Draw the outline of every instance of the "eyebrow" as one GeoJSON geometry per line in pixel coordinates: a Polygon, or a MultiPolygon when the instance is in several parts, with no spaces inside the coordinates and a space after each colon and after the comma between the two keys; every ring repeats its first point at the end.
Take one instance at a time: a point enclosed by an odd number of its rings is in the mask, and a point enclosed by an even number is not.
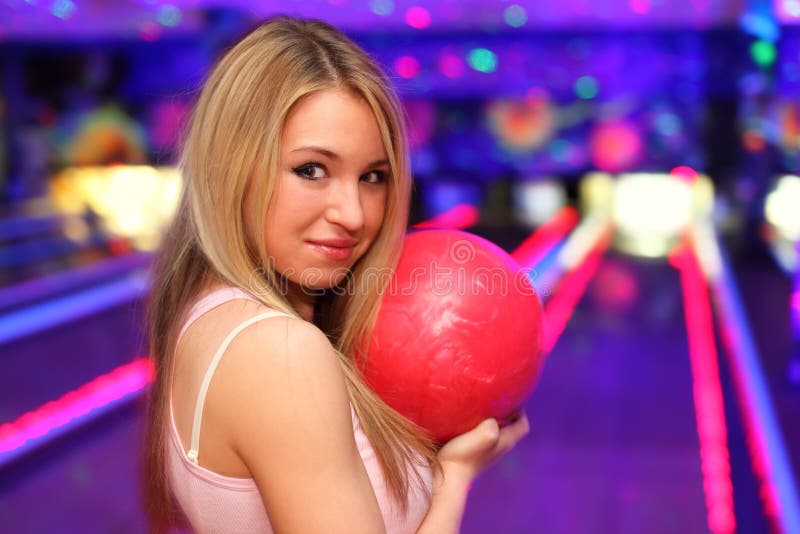
{"type": "MultiPolygon", "coordinates": [[[[318,153],[330,159],[338,161],[342,160],[341,156],[328,149],[317,146],[304,146],[291,151],[291,153],[302,151],[310,151],[318,153]]],[[[377,160],[367,165],[367,168],[379,167],[390,163],[388,159],[384,158],[385,159],[377,160]]]]}

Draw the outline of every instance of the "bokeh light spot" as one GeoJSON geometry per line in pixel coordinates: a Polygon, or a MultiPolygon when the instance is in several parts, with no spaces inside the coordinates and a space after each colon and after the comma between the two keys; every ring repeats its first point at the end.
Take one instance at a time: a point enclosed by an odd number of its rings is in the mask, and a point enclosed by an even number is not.
{"type": "Polygon", "coordinates": [[[70,0],[58,0],[53,3],[51,10],[52,14],[58,18],[65,20],[69,19],[73,14],[76,7],[74,3],[70,0]]]}
{"type": "Polygon", "coordinates": [[[577,96],[582,99],[591,99],[598,95],[598,84],[595,78],[591,76],[582,76],[574,83],[574,90],[577,96]]]}
{"type": "Polygon", "coordinates": [[[638,14],[645,14],[651,11],[652,6],[649,0],[630,0],[630,6],[633,11],[638,14]]]}
{"type": "Polygon", "coordinates": [[[181,17],[181,11],[173,5],[165,4],[158,9],[157,19],[160,24],[167,27],[175,27],[180,23],[181,17]]]}
{"type": "Polygon", "coordinates": [[[420,6],[413,6],[406,11],[405,15],[405,19],[408,25],[416,29],[423,29],[428,27],[431,22],[431,16],[427,9],[420,6]]]}
{"type": "Polygon", "coordinates": [[[523,6],[515,4],[508,7],[504,10],[504,21],[510,26],[517,28],[522,27],[527,21],[527,13],[523,6]]]}
{"type": "Polygon", "coordinates": [[[468,63],[474,70],[485,73],[489,73],[495,71],[497,67],[497,57],[493,52],[485,48],[477,48],[470,51],[468,57],[468,63]]]}
{"type": "Polygon", "coordinates": [[[449,78],[456,78],[461,76],[464,72],[465,68],[464,61],[457,55],[450,53],[445,53],[440,58],[438,64],[438,68],[443,75],[449,78]]]}
{"type": "Polygon", "coordinates": [[[420,65],[418,60],[411,56],[401,56],[394,62],[394,68],[398,75],[407,79],[416,77],[420,71],[420,65]]]}
{"type": "Polygon", "coordinates": [[[697,179],[698,175],[697,171],[692,168],[688,166],[679,166],[674,168],[670,171],[670,175],[676,178],[689,182],[691,182],[697,179]]]}
{"type": "Polygon", "coordinates": [[[385,16],[389,15],[394,11],[395,7],[393,0],[372,0],[370,3],[371,10],[378,15],[385,16]]]}
{"type": "Polygon", "coordinates": [[[751,55],[756,64],[762,67],[767,67],[773,64],[776,58],[776,51],[774,45],[766,41],[758,40],[751,45],[750,50],[751,55]]]}
{"type": "Polygon", "coordinates": [[[750,152],[760,152],[766,148],[766,142],[763,135],[759,131],[750,129],[745,132],[742,139],[743,144],[746,150],[750,152]]]}

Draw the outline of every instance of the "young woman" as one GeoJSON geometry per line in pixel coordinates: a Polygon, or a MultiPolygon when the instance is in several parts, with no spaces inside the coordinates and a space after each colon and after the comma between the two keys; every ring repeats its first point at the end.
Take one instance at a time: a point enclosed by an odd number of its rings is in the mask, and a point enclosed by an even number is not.
{"type": "Polygon", "coordinates": [[[157,379],[152,392],[147,477],[148,512],[156,532],[181,524],[199,532],[366,532],[458,532],[470,483],[487,464],[511,448],[529,430],[525,416],[502,430],[492,418],[438,449],[414,425],[388,407],[364,385],[353,360],[369,336],[383,289],[359,283],[370,270],[394,267],[406,226],[411,182],[401,110],[382,72],[360,48],[325,23],[280,17],[263,24],[235,45],[212,70],[196,105],[183,146],[181,166],[185,184],[178,213],[164,241],[154,274],[149,329],[157,379]]]}

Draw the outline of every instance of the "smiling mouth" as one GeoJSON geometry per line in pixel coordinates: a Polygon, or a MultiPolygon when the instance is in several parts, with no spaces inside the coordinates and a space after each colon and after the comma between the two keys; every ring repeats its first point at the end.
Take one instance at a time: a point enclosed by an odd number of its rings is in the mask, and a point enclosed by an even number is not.
{"type": "Polygon", "coordinates": [[[330,259],[340,261],[349,259],[352,255],[354,250],[354,246],[349,246],[341,247],[318,243],[309,241],[308,244],[310,248],[330,259]]]}

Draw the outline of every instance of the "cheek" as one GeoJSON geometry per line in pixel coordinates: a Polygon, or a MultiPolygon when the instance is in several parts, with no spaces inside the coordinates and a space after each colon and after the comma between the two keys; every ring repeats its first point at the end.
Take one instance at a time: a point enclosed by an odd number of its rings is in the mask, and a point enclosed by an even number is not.
{"type": "Polygon", "coordinates": [[[386,211],[386,194],[382,194],[370,199],[365,207],[364,206],[366,223],[375,235],[379,231],[383,223],[386,211]]]}

